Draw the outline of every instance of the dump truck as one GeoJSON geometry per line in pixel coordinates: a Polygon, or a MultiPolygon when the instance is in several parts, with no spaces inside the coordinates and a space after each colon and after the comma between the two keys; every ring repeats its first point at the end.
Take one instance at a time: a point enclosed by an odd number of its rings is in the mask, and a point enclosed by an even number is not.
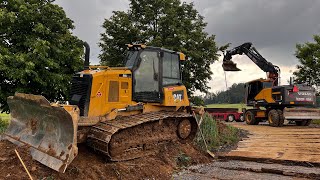
{"type": "Polygon", "coordinates": [[[288,85],[280,85],[280,68],[265,59],[250,42],[248,42],[227,51],[224,55],[222,67],[223,67],[224,71],[241,71],[232,60],[233,55],[240,55],[245,54],[262,70],[267,73],[267,78],[262,80],[262,78],[250,81],[245,84],[245,101],[247,106],[251,106],[254,108],[245,110],[244,115],[246,123],[252,125],[256,125],[262,121],[267,120],[271,126],[283,126],[284,120],[295,121],[296,125],[301,126],[308,126],[313,119],[320,119],[320,109],[315,108],[316,102],[316,92],[313,87],[303,84],[295,84],[292,82],[288,85]]]}
{"type": "Polygon", "coordinates": [[[85,56],[84,69],[73,76],[71,83],[71,91],[69,100],[64,104],[51,103],[43,96],[30,94],[18,93],[7,98],[11,114],[11,121],[9,127],[4,133],[7,139],[17,144],[27,145],[33,158],[43,164],[59,172],[64,172],[68,166],[78,154],[78,143],[84,143],[102,156],[111,161],[124,161],[148,155],[158,151],[162,144],[179,141],[183,143],[192,142],[197,132],[197,122],[190,109],[186,86],[182,85],[181,68],[181,62],[186,60],[184,53],[157,47],[146,46],[141,44],[129,44],[124,67],[89,66],[89,55],[90,49],[88,44],[84,42],[85,50],[85,56]]]}

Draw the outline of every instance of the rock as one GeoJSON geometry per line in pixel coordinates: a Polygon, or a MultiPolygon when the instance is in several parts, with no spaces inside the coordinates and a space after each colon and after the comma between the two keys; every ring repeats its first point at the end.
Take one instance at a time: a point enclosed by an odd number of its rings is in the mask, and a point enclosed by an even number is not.
{"type": "Polygon", "coordinates": [[[37,167],[33,166],[31,169],[31,171],[36,171],[37,169],[37,167]]]}
{"type": "Polygon", "coordinates": [[[1,157],[0,156],[0,161],[4,161],[8,159],[9,158],[1,157]]]}

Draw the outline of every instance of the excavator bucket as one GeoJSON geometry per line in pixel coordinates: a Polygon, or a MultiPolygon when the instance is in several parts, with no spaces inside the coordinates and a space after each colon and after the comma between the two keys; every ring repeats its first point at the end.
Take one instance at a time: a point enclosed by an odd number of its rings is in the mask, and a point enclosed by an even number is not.
{"type": "Polygon", "coordinates": [[[242,71],[236,66],[237,64],[232,61],[223,61],[222,68],[223,66],[224,71],[242,71]]]}
{"type": "Polygon", "coordinates": [[[43,164],[59,172],[65,172],[67,167],[78,153],[76,134],[77,130],[77,125],[79,118],[79,109],[75,106],[69,106],[70,111],[66,111],[66,109],[57,105],[50,105],[47,99],[42,96],[27,94],[17,93],[13,96],[8,97],[7,102],[9,106],[11,114],[11,121],[8,128],[4,134],[7,139],[12,142],[19,145],[25,145],[28,147],[33,158],[43,164]]]}

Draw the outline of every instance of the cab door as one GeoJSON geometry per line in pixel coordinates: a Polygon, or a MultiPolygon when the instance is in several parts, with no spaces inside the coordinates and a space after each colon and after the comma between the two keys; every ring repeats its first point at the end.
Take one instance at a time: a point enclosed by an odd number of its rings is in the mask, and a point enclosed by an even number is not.
{"type": "Polygon", "coordinates": [[[137,68],[134,70],[133,75],[134,80],[133,81],[133,87],[134,85],[133,92],[134,90],[133,95],[135,101],[142,102],[161,102],[161,98],[159,84],[159,63],[160,59],[159,55],[159,51],[155,50],[144,50],[140,52],[139,56],[139,60],[137,68]]]}

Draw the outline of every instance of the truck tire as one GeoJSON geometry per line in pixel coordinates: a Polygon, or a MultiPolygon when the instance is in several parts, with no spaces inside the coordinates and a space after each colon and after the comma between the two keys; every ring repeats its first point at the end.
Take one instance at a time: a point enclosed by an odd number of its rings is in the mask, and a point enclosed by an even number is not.
{"type": "Polygon", "coordinates": [[[306,120],[305,121],[305,126],[309,126],[311,124],[312,120],[310,119],[306,120]]]}
{"type": "Polygon", "coordinates": [[[274,127],[278,127],[279,123],[279,119],[280,119],[278,111],[274,109],[273,109],[269,111],[268,115],[268,119],[269,125],[274,127]]]}
{"type": "Polygon", "coordinates": [[[277,110],[279,117],[279,122],[278,126],[281,127],[282,127],[284,123],[284,119],[285,119],[283,115],[283,111],[279,109],[277,110]]]}
{"type": "Polygon", "coordinates": [[[310,125],[312,120],[308,119],[309,120],[295,121],[295,122],[297,126],[309,126],[310,125]]]}
{"type": "Polygon", "coordinates": [[[306,121],[300,121],[302,120],[298,121],[295,121],[295,124],[298,126],[304,126],[305,122],[306,121]]]}
{"type": "Polygon", "coordinates": [[[227,116],[227,122],[233,122],[235,119],[234,115],[231,114],[227,116]]]}
{"type": "Polygon", "coordinates": [[[255,118],[255,114],[251,111],[249,110],[245,112],[245,120],[248,125],[256,125],[260,122],[255,118]]]}

